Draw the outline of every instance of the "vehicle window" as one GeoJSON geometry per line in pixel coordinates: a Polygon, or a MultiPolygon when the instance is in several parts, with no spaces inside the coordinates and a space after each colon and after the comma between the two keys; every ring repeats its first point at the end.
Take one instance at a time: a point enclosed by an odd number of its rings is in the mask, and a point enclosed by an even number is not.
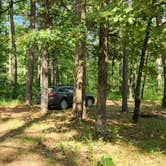
{"type": "Polygon", "coordinates": [[[75,89],[71,88],[66,89],[69,91],[67,92],[73,93],[75,91],[73,90],[75,89]]]}
{"type": "Polygon", "coordinates": [[[59,88],[59,90],[57,91],[62,92],[72,92],[73,94],[73,88],[69,87],[62,87],[64,88],[59,88]]]}
{"type": "Polygon", "coordinates": [[[71,87],[67,87],[65,88],[68,93],[72,93],[73,95],[74,89],[71,87]]]}
{"type": "Polygon", "coordinates": [[[59,88],[59,90],[57,91],[61,92],[65,92],[65,89],[63,88],[59,88]]]}

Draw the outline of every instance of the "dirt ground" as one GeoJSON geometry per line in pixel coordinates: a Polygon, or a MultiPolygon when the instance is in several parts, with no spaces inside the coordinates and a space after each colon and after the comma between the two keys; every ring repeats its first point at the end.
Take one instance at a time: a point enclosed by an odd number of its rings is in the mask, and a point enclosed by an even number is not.
{"type": "Polygon", "coordinates": [[[95,107],[88,109],[88,117],[86,121],[78,126],[72,122],[73,116],[70,108],[64,111],[60,110],[52,110],[43,116],[38,106],[29,107],[22,105],[11,105],[4,107],[0,107],[0,166],[57,166],[93,166],[97,165],[97,162],[101,160],[102,156],[111,157],[114,163],[118,166],[166,166],[166,109],[162,109],[159,102],[143,102],[141,109],[141,115],[150,115],[150,117],[142,116],[140,119],[138,124],[133,124],[132,122],[133,102],[129,102],[129,113],[121,113],[121,101],[107,101],[107,113],[108,135],[108,140],[104,141],[101,139],[97,140],[93,138],[94,130],[94,125],[95,107]]]}

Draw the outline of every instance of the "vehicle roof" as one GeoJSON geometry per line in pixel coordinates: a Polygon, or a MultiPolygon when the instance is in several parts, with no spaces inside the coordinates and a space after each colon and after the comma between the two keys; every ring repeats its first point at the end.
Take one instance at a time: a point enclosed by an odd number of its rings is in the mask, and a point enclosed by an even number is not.
{"type": "Polygon", "coordinates": [[[71,85],[51,85],[53,86],[49,86],[49,88],[60,89],[58,88],[64,87],[69,88],[73,88],[73,86],[71,85]]]}

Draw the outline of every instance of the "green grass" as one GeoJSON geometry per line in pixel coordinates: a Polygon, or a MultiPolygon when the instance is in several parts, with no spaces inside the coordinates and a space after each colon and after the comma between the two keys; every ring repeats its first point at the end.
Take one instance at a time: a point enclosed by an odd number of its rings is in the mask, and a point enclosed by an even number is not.
{"type": "Polygon", "coordinates": [[[122,98],[122,97],[118,91],[113,91],[111,92],[107,95],[107,99],[112,100],[121,100],[122,98]]]}
{"type": "Polygon", "coordinates": [[[23,101],[18,99],[14,100],[8,99],[0,98],[0,106],[4,106],[15,105],[21,105],[25,103],[23,101]]]}

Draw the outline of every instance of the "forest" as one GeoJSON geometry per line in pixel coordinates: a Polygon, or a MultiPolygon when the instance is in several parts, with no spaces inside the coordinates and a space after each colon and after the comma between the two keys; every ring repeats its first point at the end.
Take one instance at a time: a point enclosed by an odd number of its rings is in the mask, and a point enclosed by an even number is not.
{"type": "Polygon", "coordinates": [[[160,0],[0,0],[0,7],[0,166],[12,165],[45,166],[49,165],[90,166],[165,166],[166,160],[166,47],[166,0],[160,0]],[[54,103],[59,99],[58,108],[50,107],[51,99],[54,103]],[[69,88],[61,93],[61,88],[69,88]]]}

